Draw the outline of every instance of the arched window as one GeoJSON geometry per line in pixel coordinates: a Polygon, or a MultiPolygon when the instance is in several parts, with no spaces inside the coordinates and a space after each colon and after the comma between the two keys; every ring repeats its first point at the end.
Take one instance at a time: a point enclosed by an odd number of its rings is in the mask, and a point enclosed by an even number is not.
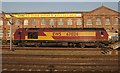
{"type": "Polygon", "coordinates": [[[63,25],[63,21],[61,17],[58,21],[58,25],[63,25]]]}
{"type": "Polygon", "coordinates": [[[24,25],[28,25],[28,20],[26,18],[24,21],[24,25]]]}
{"type": "Polygon", "coordinates": [[[106,18],[105,20],[105,24],[108,25],[112,24],[110,22],[110,18],[106,18]]]}
{"type": "Polygon", "coordinates": [[[32,24],[35,25],[36,24],[36,20],[34,19],[32,19],[32,24]]]}
{"type": "Polygon", "coordinates": [[[3,30],[0,30],[0,37],[4,36],[3,35],[3,30]]]}
{"type": "Polygon", "coordinates": [[[45,19],[42,19],[41,21],[41,25],[45,25],[46,24],[45,19]]]}
{"type": "Polygon", "coordinates": [[[67,22],[68,25],[72,25],[72,19],[70,17],[67,22]]]}
{"type": "Polygon", "coordinates": [[[50,25],[54,25],[54,19],[50,19],[50,23],[49,21],[50,25]]]}
{"type": "Polygon", "coordinates": [[[96,18],[96,25],[101,25],[101,18],[96,18]]]}
{"type": "Polygon", "coordinates": [[[77,25],[82,25],[82,19],[77,19],[77,25]]]}
{"type": "Polygon", "coordinates": [[[115,18],[115,25],[118,25],[118,18],[115,18]]]}
{"type": "Polygon", "coordinates": [[[87,20],[87,25],[92,25],[92,20],[93,19],[89,18],[87,20]]]}
{"type": "Polygon", "coordinates": [[[15,24],[18,25],[20,25],[20,20],[16,20],[15,24]]]}
{"type": "Polygon", "coordinates": [[[3,25],[3,21],[1,19],[0,21],[0,25],[3,25]]]}

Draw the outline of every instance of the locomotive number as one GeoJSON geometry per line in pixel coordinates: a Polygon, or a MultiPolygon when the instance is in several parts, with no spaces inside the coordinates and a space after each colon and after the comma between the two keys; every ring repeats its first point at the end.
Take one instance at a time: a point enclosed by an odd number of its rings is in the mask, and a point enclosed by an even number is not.
{"type": "Polygon", "coordinates": [[[78,33],[76,32],[68,32],[67,31],[66,36],[78,36],[78,33]]]}

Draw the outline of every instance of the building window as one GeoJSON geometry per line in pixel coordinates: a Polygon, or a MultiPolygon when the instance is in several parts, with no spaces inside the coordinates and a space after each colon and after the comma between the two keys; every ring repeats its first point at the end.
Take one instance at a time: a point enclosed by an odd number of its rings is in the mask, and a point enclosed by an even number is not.
{"type": "Polygon", "coordinates": [[[24,21],[24,25],[28,25],[28,20],[26,18],[24,21]]]}
{"type": "Polygon", "coordinates": [[[67,22],[68,25],[72,25],[72,19],[69,18],[67,22]]]}
{"type": "Polygon", "coordinates": [[[3,25],[3,21],[1,19],[0,21],[0,25],[3,25]]]}
{"type": "Polygon", "coordinates": [[[0,30],[0,37],[4,36],[3,35],[3,30],[0,30]]]}
{"type": "Polygon", "coordinates": [[[18,20],[16,20],[15,24],[18,25],[20,25],[20,21],[18,20]]]}
{"type": "Polygon", "coordinates": [[[35,25],[36,24],[36,20],[34,19],[32,19],[32,24],[35,25]]]}
{"type": "Polygon", "coordinates": [[[41,21],[41,25],[45,25],[46,24],[45,19],[42,19],[41,21]]]}
{"type": "Polygon", "coordinates": [[[118,18],[115,18],[115,25],[118,25],[118,18]]]}
{"type": "Polygon", "coordinates": [[[82,19],[77,19],[77,25],[82,25],[82,19]]]}
{"type": "Polygon", "coordinates": [[[63,21],[61,17],[58,21],[58,25],[63,25],[63,21]]]}
{"type": "Polygon", "coordinates": [[[50,25],[54,25],[54,19],[50,19],[50,23],[49,21],[50,25]]]}
{"type": "Polygon", "coordinates": [[[110,18],[106,18],[105,23],[106,25],[110,25],[110,18]]]}
{"type": "Polygon", "coordinates": [[[101,18],[96,18],[96,25],[101,25],[101,18]]]}
{"type": "Polygon", "coordinates": [[[87,25],[92,25],[92,20],[93,19],[89,18],[87,20],[87,25]]]}

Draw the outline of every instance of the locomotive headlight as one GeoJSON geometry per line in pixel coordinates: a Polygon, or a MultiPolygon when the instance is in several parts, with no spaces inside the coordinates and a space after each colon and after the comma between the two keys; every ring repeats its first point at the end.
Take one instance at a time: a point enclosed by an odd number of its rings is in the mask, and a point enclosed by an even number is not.
{"type": "Polygon", "coordinates": [[[109,39],[111,39],[111,36],[109,36],[109,39]]]}
{"type": "Polygon", "coordinates": [[[101,35],[102,38],[104,35],[101,35]]]}

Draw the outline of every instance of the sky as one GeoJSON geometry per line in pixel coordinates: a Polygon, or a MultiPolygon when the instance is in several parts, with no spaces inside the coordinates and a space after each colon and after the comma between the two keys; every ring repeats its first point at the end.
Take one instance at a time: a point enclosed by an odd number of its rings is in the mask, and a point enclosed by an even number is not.
{"type": "Polygon", "coordinates": [[[93,10],[103,5],[104,6],[105,6],[114,10],[118,11],[118,2],[6,2],[8,1],[4,2],[6,1],[2,2],[2,11],[9,13],[10,12],[70,12],[70,11],[72,12],[77,11],[81,12],[85,12],[93,10]]]}
{"type": "Polygon", "coordinates": [[[3,2],[116,2],[120,1],[120,0],[0,0],[3,2]]]}

